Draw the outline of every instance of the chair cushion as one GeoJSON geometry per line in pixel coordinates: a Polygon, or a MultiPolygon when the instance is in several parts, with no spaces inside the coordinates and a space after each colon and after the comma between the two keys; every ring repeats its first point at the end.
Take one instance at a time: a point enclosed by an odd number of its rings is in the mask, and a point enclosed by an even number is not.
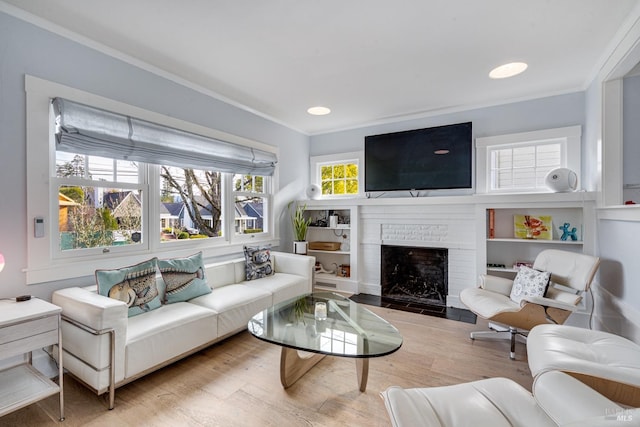
{"type": "Polygon", "coordinates": [[[515,302],[519,304],[524,297],[529,296],[544,296],[549,285],[551,273],[542,271],[535,270],[525,266],[521,266],[514,280],[510,295],[510,298],[515,302]]]}
{"type": "Polygon", "coordinates": [[[556,425],[538,406],[530,393],[514,381],[504,378],[492,378],[473,382],[441,387],[404,389],[397,387],[389,387],[382,395],[393,427],[416,426],[494,427],[509,426],[530,426],[543,427],[556,425]]]}
{"type": "Polygon", "coordinates": [[[602,331],[598,331],[563,325],[539,325],[532,329],[528,337],[527,349],[529,366],[533,376],[537,376],[547,371],[555,370],[574,373],[584,374],[640,387],[640,345],[622,337],[602,331]]]}
{"type": "Polygon", "coordinates": [[[460,292],[460,299],[469,309],[480,317],[489,319],[499,313],[506,312],[516,312],[520,310],[520,306],[507,296],[479,288],[467,288],[460,292]]]}

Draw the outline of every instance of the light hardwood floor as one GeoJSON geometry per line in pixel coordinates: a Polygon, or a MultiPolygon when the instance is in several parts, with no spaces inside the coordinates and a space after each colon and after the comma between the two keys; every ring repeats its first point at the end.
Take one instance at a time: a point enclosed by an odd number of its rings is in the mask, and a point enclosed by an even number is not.
{"type": "Polygon", "coordinates": [[[368,307],[398,328],[404,339],[402,347],[392,355],[371,359],[367,389],[364,393],[358,391],[355,360],[328,356],[286,391],[281,387],[279,375],[280,347],[257,340],[246,331],[116,390],[115,410],[107,411],[105,398],[97,396],[66,375],[65,380],[66,420],[59,424],[56,396],[0,418],[1,426],[213,426],[390,426],[380,392],[392,385],[407,387],[440,386],[498,376],[509,377],[530,390],[532,380],[527,363],[525,346],[518,343],[515,361],[509,360],[509,343],[498,341],[470,341],[469,331],[486,329],[486,322],[479,319],[477,325],[377,307],[368,307]]]}

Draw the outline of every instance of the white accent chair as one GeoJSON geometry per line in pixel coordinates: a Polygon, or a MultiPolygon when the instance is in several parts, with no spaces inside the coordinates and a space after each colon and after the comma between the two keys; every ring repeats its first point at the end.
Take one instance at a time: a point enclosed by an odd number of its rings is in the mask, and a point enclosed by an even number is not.
{"type": "Polygon", "coordinates": [[[518,304],[510,298],[513,281],[502,277],[487,275],[480,276],[479,287],[463,289],[460,293],[460,300],[475,314],[490,321],[491,331],[471,332],[470,339],[510,339],[511,343],[510,357],[515,360],[515,341],[518,336],[526,343],[526,332],[541,324],[563,324],[572,312],[576,311],[583,293],[588,290],[600,263],[600,259],[593,256],[560,250],[548,249],[539,253],[533,264],[534,269],[551,273],[549,288],[544,296],[526,296],[518,304]],[[496,327],[493,323],[505,326],[502,328],[496,327]]]}
{"type": "Polygon", "coordinates": [[[528,362],[532,375],[536,377],[550,371],[562,371],[572,376],[612,400],[633,407],[640,407],[640,345],[620,336],[609,333],[563,325],[541,325],[532,329],[529,335],[527,348],[528,362]]]}
{"type": "Polygon", "coordinates": [[[483,427],[522,426],[526,427],[569,426],[640,426],[640,409],[626,408],[613,402],[576,379],[562,372],[552,371],[540,375],[534,380],[533,395],[514,381],[504,378],[493,378],[449,386],[405,389],[393,386],[381,393],[393,427],[415,426],[452,427],[483,427]]]}

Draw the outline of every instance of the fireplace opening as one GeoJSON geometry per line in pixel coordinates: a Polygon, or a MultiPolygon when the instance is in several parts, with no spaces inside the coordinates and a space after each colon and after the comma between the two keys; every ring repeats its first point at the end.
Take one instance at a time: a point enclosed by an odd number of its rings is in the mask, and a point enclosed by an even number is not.
{"type": "Polygon", "coordinates": [[[383,300],[407,303],[413,303],[435,305],[446,307],[446,298],[448,290],[448,250],[440,248],[381,245],[381,296],[383,300]]]}

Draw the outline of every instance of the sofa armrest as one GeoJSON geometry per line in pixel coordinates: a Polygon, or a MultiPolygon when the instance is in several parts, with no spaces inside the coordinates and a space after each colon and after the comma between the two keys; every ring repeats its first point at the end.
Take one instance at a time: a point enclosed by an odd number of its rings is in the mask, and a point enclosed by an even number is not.
{"type": "Polygon", "coordinates": [[[285,273],[297,275],[307,278],[308,282],[307,291],[311,293],[313,280],[313,272],[315,265],[315,257],[279,252],[272,252],[275,261],[274,264],[274,269],[276,273],[285,273]]]}
{"type": "Polygon", "coordinates": [[[113,299],[79,287],[73,287],[55,291],[52,296],[52,302],[62,308],[63,321],[62,326],[63,337],[62,344],[65,359],[64,366],[77,377],[93,388],[100,394],[109,389],[110,397],[110,408],[113,407],[114,390],[115,384],[124,379],[124,362],[128,320],[128,307],[124,302],[113,299]]]}
{"type": "Polygon", "coordinates": [[[96,331],[111,329],[121,326],[124,319],[124,327],[126,332],[126,320],[128,315],[127,306],[124,302],[95,293],[79,287],[73,287],[54,291],[52,298],[52,303],[62,308],[64,316],[69,318],[96,331]]]}
{"type": "Polygon", "coordinates": [[[486,290],[501,294],[506,296],[510,295],[513,284],[513,280],[497,276],[482,274],[479,279],[479,287],[486,290]]]}

